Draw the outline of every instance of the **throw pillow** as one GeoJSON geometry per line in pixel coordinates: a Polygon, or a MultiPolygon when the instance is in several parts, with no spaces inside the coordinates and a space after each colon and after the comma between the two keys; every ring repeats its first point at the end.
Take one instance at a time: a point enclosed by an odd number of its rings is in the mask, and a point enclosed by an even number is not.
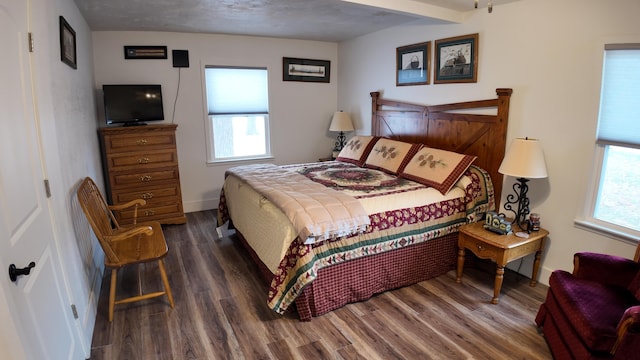
{"type": "Polygon", "coordinates": [[[377,169],[396,175],[401,172],[411,158],[422,146],[422,144],[413,144],[381,137],[375,144],[365,162],[365,167],[377,169]]]}
{"type": "Polygon", "coordinates": [[[417,152],[408,163],[400,175],[400,176],[435,188],[444,195],[450,190],[469,167],[476,158],[475,156],[467,155],[439,149],[424,147],[417,152]]]}
{"type": "Polygon", "coordinates": [[[355,164],[362,167],[370,152],[376,142],[380,137],[368,136],[353,136],[345,145],[337,157],[336,160],[355,164]]]}

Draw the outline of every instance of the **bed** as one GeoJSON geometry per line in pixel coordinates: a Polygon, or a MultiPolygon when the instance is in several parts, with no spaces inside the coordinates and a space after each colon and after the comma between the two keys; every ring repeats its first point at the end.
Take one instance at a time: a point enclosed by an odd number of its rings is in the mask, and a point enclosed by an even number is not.
{"type": "Polygon", "coordinates": [[[336,161],[278,166],[263,164],[235,167],[227,171],[218,209],[218,224],[227,223],[236,230],[237,238],[247,249],[269,286],[267,305],[279,314],[296,309],[300,319],[306,321],[353,302],[365,300],[378,293],[412,284],[441,275],[455,268],[457,257],[457,230],[460,225],[481,220],[485,212],[494,210],[502,188],[502,175],[497,171],[504,155],[511,89],[496,89],[497,98],[438,105],[421,105],[383,99],[378,92],[371,92],[372,135],[352,137],[336,161]],[[422,175],[424,170],[444,168],[449,165],[444,177],[435,179],[422,175]]]}

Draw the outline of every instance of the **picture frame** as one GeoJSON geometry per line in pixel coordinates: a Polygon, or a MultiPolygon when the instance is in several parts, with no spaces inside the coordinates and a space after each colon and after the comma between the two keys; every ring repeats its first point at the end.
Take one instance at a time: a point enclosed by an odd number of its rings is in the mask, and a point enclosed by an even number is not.
{"type": "Polygon", "coordinates": [[[434,84],[453,83],[476,83],[478,75],[478,49],[479,33],[473,34],[441,39],[435,41],[435,61],[434,84]]]}
{"type": "Polygon", "coordinates": [[[292,81],[311,82],[330,83],[330,61],[326,60],[319,60],[283,57],[283,81],[292,81]]]}
{"type": "Polygon", "coordinates": [[[431,63],[431,42],[429,41],[396,48],[396,86],[421,85],[426,85],[430,83],[431,63]]]}
{"type": "Polygon", "coordinates": [[[124,47],[124,59],[168,59],[167,46],[133,46],[129,45],[124,47]]]}
{"type": "Polygon", "coordinates": [[[60,47],[61,61],[74,69],[77,69],[77,62],[76,39],[76,33],[69,23],[65,20],[63,16],[59,16],[60,47]]]}

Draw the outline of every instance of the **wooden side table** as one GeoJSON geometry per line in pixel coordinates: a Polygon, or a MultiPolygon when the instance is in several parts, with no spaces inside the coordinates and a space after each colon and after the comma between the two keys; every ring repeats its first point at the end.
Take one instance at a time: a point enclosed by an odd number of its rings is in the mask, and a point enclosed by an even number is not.
{"type": "Polygon", "coordinates": [[[503,280],[504,273],[504,269],[508,262],[518,259],[535,252],[535,258],[530,284],[533,288],[537,283],[537,279],[540,263],[540,259],[544,246],[544,240],[549,233],[547,230],[542,229],[530,233],[528,238],[516,237],[514,233],[521,230],[515,225],[513,233],[506,235],[497,234],[488,230],[484,229],[484,222],[478,222],[461,226],[459,230],[457,272],[456,283],[461,283],[465,256],[465,249],[468,249],[478,257],[484,259],[490,259],[496,263],[496,274],[494,282],[494,296],[490,303],[497,304],[503,280]]]}

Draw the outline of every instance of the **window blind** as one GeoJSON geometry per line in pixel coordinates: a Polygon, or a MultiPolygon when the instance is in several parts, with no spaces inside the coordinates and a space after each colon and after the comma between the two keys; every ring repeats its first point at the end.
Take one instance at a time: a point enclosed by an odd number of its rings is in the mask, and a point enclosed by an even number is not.
{"type": "Polygon", "coordinates": [[[640,148],[640,44],[613,44],[605,46],[604,67],[602,83],[601,100],[597,137],[597,143],[601,144],[627,146],[640,148]]]}
{"type": "Polygon", "coordinates": [[[205,70],[207,93],[208,115],[243,114],[268,114],[268,94],[267,69],[263,68],[249,68],[207,67],[205,70]]]}

